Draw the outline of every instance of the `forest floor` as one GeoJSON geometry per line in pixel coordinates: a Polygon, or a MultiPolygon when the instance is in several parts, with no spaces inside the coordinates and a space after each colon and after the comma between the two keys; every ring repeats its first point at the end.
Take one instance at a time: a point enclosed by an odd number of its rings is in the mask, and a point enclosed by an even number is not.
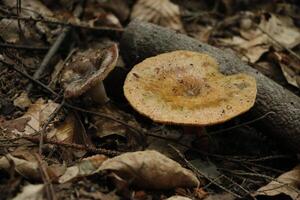
{"type": "Polygon", "coordinates": [[[300,96],[300,3],[295,0],[252,0],[215,0],[211,1],[197,0],[175,1],[167,0],[93,0],[89,1],[75,0],[2,0],[0,4],[0,185],[0,199],[28,199],[32,200],[49,199],[132,199],[136,200],[165,199],[175,195],[193,199],[300,199],[300,176],[299,157],[268,131],[263,130],[260,120],[270,113],[266,113],[255,119],[247,112],[222,124],[210,126],[206,129],[207,135],[199,137],[192,134],[185,134],[181,126],[156,123],[136,112],[127,101],[123,92],[123,85],[127,74],[133,67],[124,62],[122,51],[128,51],[116,46],[121,53],[116,57],[110,57],[110,51],[106,54],[101,54],[98,61],[92,56],[96,49],[106,49],[113,44],[119,44],[122,34],[130,22],[136,19],[169,28],[221,49],[231,49],[245,62],[296,95],[300,96]],[[96,104],[85,93],[72,98],[65,98],[64,72],[78,53],[91,48],[91,54],[85,54],[82,59],[90,59],[92,64],[115,58],[116,65],[103,82],[110,101],[103,105],[96,104]]]}

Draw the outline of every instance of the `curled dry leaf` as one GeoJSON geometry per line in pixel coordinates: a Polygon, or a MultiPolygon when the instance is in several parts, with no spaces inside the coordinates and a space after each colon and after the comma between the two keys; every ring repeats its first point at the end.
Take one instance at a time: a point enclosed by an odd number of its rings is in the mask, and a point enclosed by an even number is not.
{"type": "Polygon", "coordinates": [[[102,155],[96,155],[84,159],[79,163],[78,164],[67,168],[66,172],[59,178],[59,182],[62,183],[68,182],[69,181],[75,178],[86,176],[90,175],[95,173],[95,172],[107,158],[106,156],[102,155]]]}
{"type": "MultiPolygon", "coordinates": [[[[261,196],[267,196],[276,198],[277,195],[281,195],[283,194],[288,196],[289,197],[294,200],[300,199],[300,165],[298,165],[292,170],[281,175],[277,178],[265,186],[262,187],[256,191],[256,192],[252,195],[256,197],[261,196]]],[[[283,198],[282,196],[280,197],[283,198]]]]}
{"type": "Polygon", "coordinates": [[[1,124],[0,125],[4,130],[12,133],[18,135],[30,135],[35,133],[40,130],[43,125],[48,119],[58,106],[59,105],[51,101],[46,102],[46,101],[42,99],[38,99],[35,103],[31,105],[26,113],[21,117],[13,120],[7,121],[1,124]]]}
{"type": "Polygon", "coordinates": [[[300,61],[292,56],[282,53],[275,53],[276,59],[280,66],[284,76],[289,84],[290,84],[296,87],[300,88],[300,61]]]}
{"type": "MultiPolygon", "coordinates": [[[[97,129],[96,133],[98,137],[103,138],[112,135],[118,135],[122,137],[125,137],[130,134],[133,134],[131,129],[119,123],[112,120],[108,120],[102,117],[97,116],[93,116],[92,120],[97,129]]],[[[116,119],[122,120],[132,126],[136,127],[137,129],[141,128],[138,123],[133,117],[119,109],[111,104],[107,104],[101,107],[97,109],[96,108],[96,112],[102,113],[113,117],[116,119]]]]}
{"type": "Polygon", "coordinates": [[[253,63],[259,60],[263,53],[267,52],[271,46],[280,51],[282,48],[277,42],[278,42],[283,46],[288,48],[292,48],[296,46],[300,43],[300,29],[295,26],[292,19],[287,16],[279,16],[274,14],[266,13],[261,16],[261,22],[255,30],[241,29],[240,33],[242,37],[238,36],[234,36],[231,38],[220,39],[220,42],[226,45],[230,45],[243,55],[244,59],[253,63]],[[271,35],[271,39],[268,35],[271,35]],[[277,41],[276,43],[274,39],[277,41]]]}
{"type": "Polygon", "coordinates": [[[177,196],[173,196],[166,199],[167,200],[192,200],[190,198],[182,196],[176,195],[177,196]]]}
{"type": "Polygon", "coordinates": [[[160,153],[156,151],[146,150],[148,151],[139,151],[135,152],[125,153],[121,155],[107,160],[99,167],[98,171],[111,171],[116,174],[123,179],[132,182],[133,185],[143,188],[152,189],[169,189],[179,187],[195,187],[199,185],[199,182],[196,176],[189,170],[184,168],[178,163],[174,161],[160,153]]]}
{"type": "Polygon", "coordinates": [[[131,19],[137,19],[141,21],[151,22],[165,27],[168,27],[175,30],[182,31],[184,30],[183,27],[180,17],[180,11],[178,6],[174,4],[169,0],[139,0],[134,6],[131,15],[131,19]]]}
{"type": "Polygon", "coordinates": [[[24,177],[25,177],[32,180],[39,180],[40,178],[40,174],[39,167],[37,162],[33,162],[27,161],[23,159],[20,159],[10,155],[10,154],[5,155],[7,156],[2,156],[0,159],[0,169],[6,170],[8,171],[10,170],[12,166],[14,166],[14,170],[24,177]]]}
{"type": "Polygon", "coordinates": [[[18,195],[11,200],[43,200],[43,194],[44,184],[37,184],[35,185],[32,184],[24,186],[21,193],[17,194],[18,195]]]}
{"type": "Polygon", "coordinates": [[[22,109],[28,108],[31,104],[32,103],[29,97],[28,98],[28,93],[24,91],[25,92],[23,92],[15,99],[14,99],[13,103],[14,101],[14,105],[22,109]]]}

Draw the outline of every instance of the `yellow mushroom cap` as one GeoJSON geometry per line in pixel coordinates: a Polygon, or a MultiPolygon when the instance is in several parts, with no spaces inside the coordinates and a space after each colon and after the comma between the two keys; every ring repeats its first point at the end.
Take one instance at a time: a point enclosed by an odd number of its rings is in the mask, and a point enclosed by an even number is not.
{"type": "Polygon", "coordinates": [[[224,122],[236,116],[249,110],[254,104],[257,91],[255,78],[245,74],[238,74],[226,76],[219,72],[217,60],[206,54],[182,50],[161,54],[157,56],[148,58],[133,67],[133,69],[127,75],[124,86],[124,92],[125,96],[131,105],[140,113],[154,120],[152,121],[171,124],[196,125],[200,126],[211,125],[224,122]]]}

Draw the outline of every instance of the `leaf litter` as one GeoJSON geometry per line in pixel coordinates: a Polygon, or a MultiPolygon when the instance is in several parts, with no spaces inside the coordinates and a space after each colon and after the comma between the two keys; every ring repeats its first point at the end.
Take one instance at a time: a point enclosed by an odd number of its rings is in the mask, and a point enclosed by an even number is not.
{"type": "MultiPolygon", "coordinates": [[[[285,155],[281,157],[276,155],[282,153],[276,145],[264,138],[260,132],[252,131],[254,126],[245,126],[228,132],[234,136],[225,136],[227,140],[231,140],[241,145],[239,150],[227,143],[220,137],[209,137],[213,142],[212,152],[201,152],[195,136],[184,135],[180,127],[162,126],[145,119],[131,110],[122,99],[122,86],[108,85],[111,102],[102,107],[81,97],[64,103],[62,96],[45,93],[48,87],[58,94],[62,94],[62,88],[58,80],[63,66],[67,62],[70,50],[96,48],[108,39],[118,43],[120,33],[129,21],[136,19],[154,23],[186,34],[204,42],[223,48],[230,48],[237,52],[244,60],[297,94],[300,82],[299,59],[291,51],[299,55],[299,8],[293,1],[265,3],[220,0],[211,2],[191,0],[185,2],[165,0],[153,1],[121,1],[117,0],[88,2],[81,17],[73,15],[71,9],[77,6],[72,1],[50,1],[22,0],[20,12],[15,1],[4,1],[0,3],[1,44],[14,47],[1,49],[1,60],[9,63],[32,75],[42,60],[36,59],[45,55],[45,46],[54,44],[64,26],[72,27],[72,33],[49,63],[49,67],[39,80],[46,85],[46,89],[39,85],[31,91],[26,91],[28,80],[11,69],[0,66],[1,97],[6,97],[0,103],[0,147],[0,173],[4,173],[0,180],[0,189],[12,185],[11,180],[18,178],[17,186],[3,194],[16,199],[44,199],[49,196],[49,187],[53,184],[55,192],[51,196],[84,199],[120,199],[132,197],[146,199],[208,199],[236,199],[236,197],[262,196],[275,197],[280,194],[284,194],[295,200],[299,195],[297,184],[298,166],[289,172],[283,173],[299,162],[293,156],[285,155]],[[244,141],[265,144],[265,148],[245,151],[244,141]],[[170,144],[185,155],[186,160],[182,160],[170,146],[170,144]],[[43,150],[40,162],[35,156],[39,151],[39,145],[43,150]],[[243,133],[251,134],[252,140],[243,139],[243,133]],[[38,144],[42,132],[45,137],[44,144],[38,144]],[[21,82],[16,85],[14,78],[20,76],[21,82]],[[287,82],[283,82],[279,76],[285,77],[287,82]],[[45,174],[49,177],[50,183],[44,178],[45,174]],[[50,75],[54,65],[56,70],[50,75]],[[36,49],[27,51],[31,46],[36,49]],[[57,110],[62,104],[62,110],[57,110]],[[45,170],[41,172],[42,165],[45,170]],[[240,138],[234,137],[238,134],[240,138]]],[[[122,68],[115,69],[111,74],[115,83],[122,83],[122,76],[119,81],[115,75],[118,69],[125,75],[130,67],[123,63],[122,68]]],[[[241,123],[244,118],[238,118],[227,124],[209,128],[215,130],[241,123]]]]}

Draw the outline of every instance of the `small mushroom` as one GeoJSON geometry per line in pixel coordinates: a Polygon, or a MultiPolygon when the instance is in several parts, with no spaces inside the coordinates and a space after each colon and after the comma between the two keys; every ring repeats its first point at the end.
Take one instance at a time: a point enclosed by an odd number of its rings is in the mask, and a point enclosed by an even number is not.
{"type": "Polygon", "coordinates": [[[118,46],[114,43],[109,47],[102,49],[89,49],[85,51],[81,52],[77,52],[65,65],[64,69],[62,73],[61,82],[65,90],[64,95],[67,98],[77,97],[83,94],[87,94],[94,101],[102,105],[106,103],[109,99],[106,94],[106,92],[102,81],[106,78],[109,73],[113,70],[116,65],[118,57],[118,46]]]}
{"type": "Polygon", "coordinates": [[[149,58],[134,66],[132,70],[127,75],[124,86],[124,92],[125,96],[134,109],[156,122],[183,125],[185,129],[191,126],[203,127],[209,125],[221,123],[231,119],[234,117],[247,111],[254,105],[257,91],[255,78],[245,74],[238,74],[226,76],[219,72],[217,60],[206,54],[182,50],[179,50],[149,58]]]}

